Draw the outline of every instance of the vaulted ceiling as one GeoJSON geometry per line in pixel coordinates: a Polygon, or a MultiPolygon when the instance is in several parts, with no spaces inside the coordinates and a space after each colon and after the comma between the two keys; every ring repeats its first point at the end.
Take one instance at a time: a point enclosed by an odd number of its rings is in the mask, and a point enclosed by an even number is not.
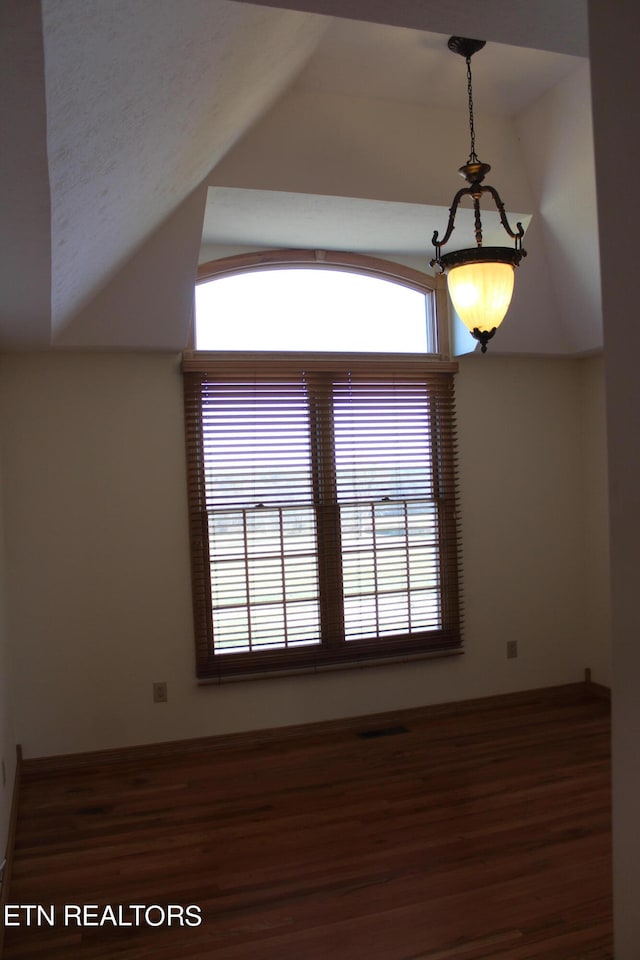
{"type": "Polygon", "coordinates": [[[599,349],[602,339],[585,0],[497,0],[436,3],[431,0],[284,0],[251,4],[233,0],[5,0],[0,13],[0,113],[3,135],[0,175],[0,346],[4,349],[76,348],[181,350],[188,340],[194,277],[198,262],[235,251],[280,246],[348,249],[385,255],[427,269],[432,229],[444,229],[450,199],[460,185],[456,171],[469,154],[464,63],[445,49],[448,34],[481,35],[490,42],[473,62],[478,154],[493,166],[489,181],[499,188],[510,213],[526,218],[528,258],[519,270],[516,297],[496,351],[571,355],[599,349]]]}

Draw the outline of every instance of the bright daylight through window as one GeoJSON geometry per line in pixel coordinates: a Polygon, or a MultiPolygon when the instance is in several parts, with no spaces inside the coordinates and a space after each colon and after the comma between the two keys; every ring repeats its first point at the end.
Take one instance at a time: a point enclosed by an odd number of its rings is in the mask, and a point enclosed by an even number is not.
{"type": "Polygon", "coordinates": [[[459,651],[461,647],[458,594],[453,364],[429,355],[426,349],[435,342],[435,296],[378,278],[325,270],[272,270],[222,277],[198,288],[196,351],[183,361],[184,371],[197,672],[204,679],[312,669],[355,662],[459,651]]]}
{"type": "Polygon", "coordinates": [[[196,286],[196,346],[197,350],[324,351],[436,353],[433,295],[395,283],[355,273],[328,269],[277,269],[229,276],[196,286]],[[235,319],[220,322],[222,317],[235,319]]]}

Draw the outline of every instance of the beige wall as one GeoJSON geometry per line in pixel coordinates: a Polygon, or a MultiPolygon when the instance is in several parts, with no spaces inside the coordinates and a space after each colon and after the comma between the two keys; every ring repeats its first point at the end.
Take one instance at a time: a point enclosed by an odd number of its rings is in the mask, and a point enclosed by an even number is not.
{"type": "Polygon", "coordinates": [[[619,254],[635,244],[640,203],[637,194],[629,189],[629,171],[640,151],[640,121],[636,110],[626,110],[630,92],[637,86],[637,38],[640,32],[640,7],[632,0],[621,0],[614,5],[603,0],[590,0],[590,46],[604,329],[610,500],[613,679],[612,687],[614,914],[616,960],[636,960],[640,954],[640,835],[637,812],[640,807],[640,697],[638,693],[640,670],[640,606],[638,602],[640,575],[638,536],[640,525],[640,382],[638,375],[640,333],[635,306],[637,275],[628,258],[619,254]]]}
{"type": "Polygon", "coordinates": [[[606,489],[598,481],[605,468],[602,381],[600,361],[507,359],[471,356],[462,363],[458,386],[459,434],[467,644],[478,647],[479,669],[493,673],[496,691],[582,679],[585,667],[591,667],[594,679],[608,684],[608,615],[606,581],[591,573],[592,557],[598,550],[598,538],[606,528],[606,489]],[[519,660],[504,662],[505,640],[518,639],[519,660]]]}
{"type": "MultiPolygon", "coordinates": [[[[10,815],[13,783],[15,771],[15,746],[12,704],[12,690],[10,684],[9,657],[6,624],[6,599],[5,584],[3,515],[2,504],[0,501],[0,759],[4,762],[6,782],[0,781],[0,863],[4,858],[10,815]]],[[[0,455],[0,479],[2,465],[0,455]]]]}
{"type": "Polygon", "coordinates": [[[581,520],[583,550],[582,567],[584,607],[586,613],[585,640],[592,652],[590,663],[595,681],[610,687],[612,681],[609,526],[609,492],[607,462],[607,437],[604,380],[604,360],[602,354],[580,361],[580,367],[581,482],[579,488],[582,497],[581,520]]]}
{"type": "Polygon", "coordinates": [[[597,373],[585,378],[582,361],[470,358],[462,362],[458,382],[461,490],[466,608],[466,655],[457,658],[296,678],[198,687],[193,665],[179,358],[173,355],[70,355],[5,356],[2,360],[2,405],[13,412],[5,423],[5,519],[9,556],[10,626],[15,643],[16,728],[27,757],[299,723],[574,681],[604,659],[605,637],[589,635],[589,607],[595,602],[582,574],[584,559],[583,456],[602,458],[594,435],[592,449],[582,443],[583,392],[591,390],[597,408],[597,373]],[[157,680],[169,681],[169,704],[153,705],[150,685],[157,680]],[[506,660],[505,641],[516,638],[520,646],[518,660],[506,660]]]}

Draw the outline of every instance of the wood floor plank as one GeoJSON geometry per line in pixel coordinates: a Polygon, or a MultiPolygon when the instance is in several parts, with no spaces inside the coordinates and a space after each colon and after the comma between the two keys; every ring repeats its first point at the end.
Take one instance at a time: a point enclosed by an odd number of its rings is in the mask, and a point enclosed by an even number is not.
{"type": "MultiPolygon", "coordinates": [[[[409,712],[403,722],[408,732],[362,739],[355,724],[277,738],[191,744],[180,752],[99,756],[24,765],[10,903],[55,905],[55,927],[10,927],[6,929],[5,960],[177,960],[473,960],[608,960],[612,959],[609,704],[580,688],[561,693],[476,703],[473,710],[409,712]],[[199,905],[203,919],[201,926],[64,927],[63,905],[199,905]]],[[[380,717],[380,727],[399,725],[380,717]]]]}

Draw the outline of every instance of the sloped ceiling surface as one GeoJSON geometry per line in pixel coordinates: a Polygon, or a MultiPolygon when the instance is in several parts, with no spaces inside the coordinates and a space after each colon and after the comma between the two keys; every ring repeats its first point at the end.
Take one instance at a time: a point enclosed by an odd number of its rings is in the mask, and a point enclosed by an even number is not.
{"type": "Polygon", "coordinates": [[[54,329],[64,324],[125,261],[139,244],[194,188],[225,151],[278,94],[304,62],[324,29],[324,21],[304,14],[211,0],[116,0],[44,0],[43,15],[48,110],[47,129],[52,211],[52,300],[54,329]]]}
{"type": "MultiPolygon", "coordinates": [[[[511,209],[532,214],[532,279],[521,284],[520,302],[554,328],[550,352],[573,352],[598,346],[597,263],[586,264],[566,252],[562,218],[556,215],[567,178],[579,172],[588,215],[581,233],[586,258],[598,260],[592,151],[578,172],[567,161],[573,145],[580,160],[589,134],[585,121],[578,132],[581,139],[557,149],[551,141],[563,129],[562,104],[588,112],[588,75],[562,99],[553,90],[572,81],[573,59],[586,54],[586,0],[569,0],[559,8],[554,0],[489,0],[480,10],[476,0],[444,4],[429,0],[287,0],[283,3],[206,0],[4,0],[0,9],[0,119],[6,131],[1,170],[0,347],[7,349],[70,347],[179,350],[185,347],[204,216],[215,245],[225,221],[234,227],[225,242],[258,247],[270,232],[293,244],[301,229],[308,242],[343,237],[347,215],[354,248],[367,223],[383,223],[390,210],[407,221],[394,223],[388,239],[420,233],[418,219],[429,204],[445,205],[456,187],[454,166],[446,161],[446,187],[439,154],[445,129],[458,166],[467,155],[463,64],[443,50],[446,37],[425,30],[478,35],[479,19],[488,41],[514,41],[518,47],[496,48],[474,79],[478,101],[490,104],[495,117],[483,115],[481,155],[502,168],[498,185],[511,209]],[[589,337],[584,337],[585,309],[574,310],[565,328],[553,315],[553,268],[541,302],[540,282],[545,259],[569,272],[591,308],[589,337]],[[533,171],[510,160],[528,142],[533,171]],[[434,151],[428,143],[428,115],[438,136],[434,151]],[[547,176],[544,165],[560,161],[560,175],[547,176]],[[215,200],[207,205],[207,186],[219,187],[215,200]],[[367,203],[362,225],[352,218],[367,203]],[[552,107],[535,106],[548,96],[552,107]]],[[[535,352],[535,346],[517,336],[517,324],[509,349],[535,352]]],[[[569,305],[572,287],[565,284],[554,300],[569,305]]],[[[376,241],[381,253],[387,243],[380,227],[376,241]]]]}
{"type": "Polygon", "coordinates": [[[436,32],[441,34],[488,38],[496,42],[580,56],[588,56],[587,0],[481,0],[369,0],[239,0],[269,6],[311,11],[332,16],[436,32]]]}
{"type": "Polygon", "coordinates": [[[50,234],[50,208],[46,143],[46,120],[43,55],[40,4],[36,0],[8,1],[0,4],[0,345],[30,347],[48,344],[50,331],[50,289],[51,277],[50,234]]]}
{"type": "MultiPolygon", "coordinates": [[[[3,0],[0,18],[2,44],[0,70],[2,128],[6,131],[2,167],[3,220],[0,235],[6,254],[0,274],[0,344],[6,348],[42,348],[65,338],[65,328],[102,295],[134,254],[176,210],[230,146],[277,97],[301,68],[326,27],[325,17],[215,0],[44,0],[3,0]]],[[[106,346],[131,345],[179,348],[184,338],[179,333],[172,342],[117,337],[117,315],[106,346]]],[[[138,304],[130,303],[127,313],[136,313],[138,304]]]]}

